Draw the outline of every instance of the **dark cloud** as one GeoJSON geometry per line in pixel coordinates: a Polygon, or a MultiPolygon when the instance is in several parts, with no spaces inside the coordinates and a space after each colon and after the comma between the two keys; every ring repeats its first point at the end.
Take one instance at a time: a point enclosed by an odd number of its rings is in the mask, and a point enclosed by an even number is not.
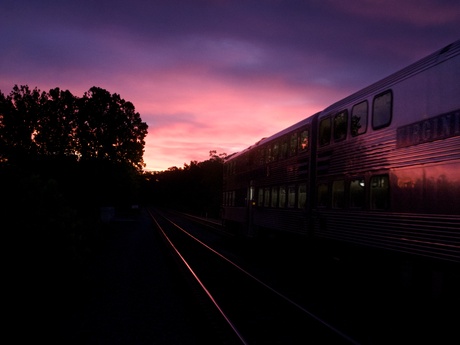
{"type": "Polygon", "coordinates": [[[269,116],[258,109],[270,112],[270,117],[274,122],[273,107],[298,112],[303,104],[309,109],[324,106],[383,77],[460,38],[460,3],[456,0],[358,0],[354,1],[330,0],[180,0],[157,1],[145,0],[122,1],[118,0],[41,0],[3,0],[0,13],[0,90],[7,93],[14,84],[25,84],[42,89],[56,87],[67,88],[78,95],[95,85],[120,94],[145,111],[152,128],[177,123],[198,129],[208,130],[209,119],[203,120],[202,113],[219,113],[222,119],[227,102],[242,102],[234,111],[248,109],[259,116],[269,116]],[[155,103],[168,109],[149,109],[155,103]],[[290,99],[283,102],[278,96],[290,99]],[[212,92],[217,88],[222,95],[212,92]],[[284,105],[291,102],[297,106],[284,105]]]}

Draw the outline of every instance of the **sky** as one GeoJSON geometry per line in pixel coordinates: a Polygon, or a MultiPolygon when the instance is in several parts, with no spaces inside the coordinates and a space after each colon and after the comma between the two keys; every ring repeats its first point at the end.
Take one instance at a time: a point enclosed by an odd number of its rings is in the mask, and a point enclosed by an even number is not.
{"type": "Polygon", "coordinates": [[[456,0],[242,0],[77,0],[0,0],[0,91],[7,96],[16,84],[45,91],[58,87],[80,97],[93,86],[100,87],[134,104],[142,119],[149,126],[144,156],[147,171],[161,171],[209,159],[209,150],[229,154],[237,152],[307,117],[354,92],[460,39],[460,2],[456,0]]]}

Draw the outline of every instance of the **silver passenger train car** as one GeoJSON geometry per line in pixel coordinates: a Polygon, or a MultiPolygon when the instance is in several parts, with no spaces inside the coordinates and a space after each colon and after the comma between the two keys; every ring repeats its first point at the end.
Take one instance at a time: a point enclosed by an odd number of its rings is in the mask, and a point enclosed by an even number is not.
{"type": "Polygon", "coordinates": [[[415,63],[333,104],[322,111],[238,153],[229,156],[224,165],[223,208],[223,220],[226,227],[253,237],[261,232],[280,231],[298,233],[316,239],[333,240],[460,263],[460,40],[415,63]]]}

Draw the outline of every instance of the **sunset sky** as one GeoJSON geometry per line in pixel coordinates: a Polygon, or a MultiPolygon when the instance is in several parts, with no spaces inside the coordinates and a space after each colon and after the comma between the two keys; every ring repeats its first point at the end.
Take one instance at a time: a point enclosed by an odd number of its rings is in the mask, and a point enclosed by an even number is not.
{"type": "Polygon", "coordinates": [[[80,97],[94,85],[132,102],[149,127],[144,156],[147,170],[160,170],[208,159],[210,150],[230,154],[238,151],[301,120],[352,93],[459,39],[460,35],[460,2],[456,0],[174,0],[157,1],[149,0],[75,0],[2,0],[0,7],[0,91],[8,95],[16,83],[45,91],[58,87],[80,97]]]}

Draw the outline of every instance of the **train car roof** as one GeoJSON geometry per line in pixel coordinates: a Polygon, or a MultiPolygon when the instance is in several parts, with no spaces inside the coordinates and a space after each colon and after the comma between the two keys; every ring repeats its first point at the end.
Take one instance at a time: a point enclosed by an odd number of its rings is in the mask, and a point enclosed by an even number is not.
{"type": "Polygon", "coordinates": [[[264,138],[240,152],[233,153],[227,157],[226,161],[229,161],[282,136],[302,127],[310,123],[315,116],[321,117],[326,116],[337,109],[346,107],[348,104],[357,102],[366,97],[377,93],[384,89],[388,88],[395,84],[420,72],[438,64],[450,58],[460,54],[460,39],[438,50],[433,53],[402,69],[350,95],[334,103],[323,110],[269,137],[264,138]]]}
{"type": "Polygon", "coordinates": [[[460,39],[438,50],[431,54],[384,78],[336,102],[324,109],[320,117],[329,115],[330,113],[345,107],[349,104],[358,102],[369,95],[373,95],[391,87],[391,86],[420,72],[436,65],[450,58],[460,54],[460,39]]]}
{"type": "Polygon", "coordinates": [[[242,151],[234,153],[228,156],[226,160],[227,161],[231,160],[240,156],[248,152],[265,144],[283,136],[289,133],[299,129],[307,125],[312,122],[312,121],[315,116],[321,114],[318,112],[280,131],[269,137],[262,138],[262,139],[242,151]]]}

